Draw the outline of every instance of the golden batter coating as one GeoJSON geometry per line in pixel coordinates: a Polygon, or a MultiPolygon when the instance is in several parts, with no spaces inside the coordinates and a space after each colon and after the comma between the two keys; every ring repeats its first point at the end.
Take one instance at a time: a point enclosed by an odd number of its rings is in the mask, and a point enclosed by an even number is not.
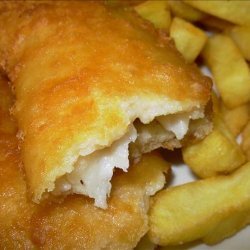
{"type": "Polygon", "coordinates": [[[136,245],[141,237],[148,231],[148,217],[147,213],[149,204],[149,195],[164,187],[165,179],[163,173],[168,170],[168,164],[158,155],[151,154],[143,156],[142,160],[139,164],[132,166],[128,173],[117,172],[112,181],[113,186],[108,208],[105,210],[98,208],[93,205],[93,201],[86,197],[80,196],[68,196],[62,204],[53,203],[46,206],[40,206],[40,210],[34,215],[32,220],[33,234],[33,240],[42,246],[46,249],[56,247],[72,248],[73,247],[87,249],[133,249],[136,245]]]}
{"type": "Polygon", "coordinates": [[[7,83],[7,79],[0,75],[0,184],[0,248],[3,249],[29,249],[33,247],[33,243],[31,242],[30,219],[36,205],[31,202],[27,202],[26,185],[21,167],[20,154],[18,148],[18,142],[16,136],[16,124],[9,114],[9,110],[13,103],[13,97],[7,83]]]}
{"type": "Polygon", "coordinates": [[[93,201],[86,197],[74,195],[70,195],[64,200],[57,200],[54,202],[47,200],[39,205],[32,202],[28,197],[24,173],[16,135],[16,125],[8,113],[13,101],[6,79],[0,77],[0,189],[0,249],[60,249],[64,248],[69,249],[75,248],[80,249],[130,249],[134,248],[139,240],[148,231],[148,219],[147,215],[149,194],[150,195],[162,188],[165,182],[164,172],[168,171],[168,164],[157,154],[146,155],[139,164],[132,166],[129,173],[116,172],[113,182],[113,188],[108,209],[103,210],[94,206],[93,201]]]}
{"type": "Polygon", "coordinates": [[[187,64],[168,39],[159,35],[146,24],[127,11],[109,9],[97,1],[60,2],[60,4],[47,3],[22,5],[16,8],[12,5],[0,4],[0,10],[3,14],[0,18],[0,23],[4,24],[1,34],[8,34],[8,38],[0,40],[2,64],[13,84],[16,100],[14,113],[19,125],[19,137],[22,142],[22,156],[30,189],[36,202],[40,200],[43,194],[55,190],[56,180],[75,170],[78,159],[107,147],[124,136],[135,119],[139,118],[142,123],[150,123],[155,117],[178,113],[187,113],[190,119],[202,118],[204,108],[210,97],[210,81],[200,73],[195,65],[187,64]]]}

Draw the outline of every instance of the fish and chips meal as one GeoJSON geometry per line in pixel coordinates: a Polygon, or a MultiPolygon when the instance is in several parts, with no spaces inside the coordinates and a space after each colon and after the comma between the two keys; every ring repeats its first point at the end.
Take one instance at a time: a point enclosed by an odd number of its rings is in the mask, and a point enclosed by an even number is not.
{"type": "Polygon", "coordinates": [[[233,235],[250,222],[250,181],[250,88],[249,49],[250,35],[250,2],[245,1],[153,0],[102,0],[70,1],[34,0],[4,1],[0,2],[0,211],[0,249],[166,249],[177,246],[181,247],[198,240],[213,245],[233,235]],[[178,161],[186,165],[195,176],[195,181],[170,187],[173,163],[168,156],[180,152],[178,161]]]}

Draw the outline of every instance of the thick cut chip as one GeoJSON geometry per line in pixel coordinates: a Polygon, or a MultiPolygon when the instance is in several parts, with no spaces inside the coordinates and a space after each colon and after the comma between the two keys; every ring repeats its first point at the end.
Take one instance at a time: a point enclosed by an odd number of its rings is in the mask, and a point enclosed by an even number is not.
{"type": "Polygon", "coordinates": [[[192,170],[196,174],[200,177],[205,178],[209,177],[223,173],[229,173],[233,171],[240,166],[247,160],[242,150],[238,144],[237,144],[233,135],[224,122],[218,115],[214,119],[214,127],[212,132],[205,138],[201,141],[197,143],[183,148],[182,151],[184,161],[192,170]]]}
{"type": "Polygon", "coordinates": [[[250,25],[250,15],[249,17],[250,9],[250,2],[248,1],[225,1],[211,0],[207,1],[201,0],[184,0],[184,2],[192,6],[193,7],[212,15],[240,25],[250,25]]]}
{"type": "Polygon", "coordinates": [[[174,15],[175,16],[179,17],[191,22],[195,22],[200,20],[204,18],[206,15],[204,13],[181,1],[172,0],[168,0],[168,3],[170,7],[171,11],[174,15]]]}
{"type": "Polygon", "coordinates": [[[220,110],[222,117],[225,122],[227,126],[233,134],[235,136],[236,136],[241,133],[243,128],[244,128],[247,123],[249,119],[250,113],[250,108],[249,104],[242,105],[232,109],[228,109],[221,101],[220,106],[220,110]]]}
{"type": "Polygon", "coordinates": [[[250,45],[249,47],[250,41],[250,26],[234,26],[234,27],[228,30],[228,33],[235,42],[241,51],[246,60],[250,61],[250,45]]]}
{"type": "Polygon", "coordinates": [[[249,198],[250,188],[250,163],[247,163],[234,173],[228,176],[219,176],[186,184],[170,188],[159,192],[153,199],[150,211],[150,227],[149,236],[154,243],[161,245],[177,245],[196,240],[201,239],[208,244],[214,244],[232,235],[242,228],[250,222],[250,202],[249,198]]]}
{"type": "Polygon", "coordinates": [[[162,29],[169,30],[170,25],[171,21],[171,17],[167,1],[155,0],[150,0],[142,3],[141,4],[134,7],[135,11],[142,17],[147,20],[153,23],[156,28],[162,29]]]}
{"type": "Polygon", "coordinates": [[[244,104],[250,101],[250,71],[248,65],[242,55],[236,44],[235,44],[231,38],[225,35],[216,35],[209,38],[204,49],[202,54],[205,61],[211,70],[215,80],[215,83],[219,91],[223,101],[228,108],[233,108],[244,104]]]}
{"type": "Polygon", "coordinates": [[[202,75],[195,65],[187,64],[170,41],[160,34],[150,25],[132,11],[108,7],[97,1],[85,1],[19,2],[20,6],[8,1],[0,3],[0,36],[4,35],[5,39],[0,40],[0,48],[3,59],[3,66],[11,80],[16,97],[14,112],[18,122],[20,145],[22,149],[22,157],[30,189],[33,195],[34,201],[38,202],[48,194],[63,195],[75,193],[94,198],[96,206],[107,208],[107,199],[111,190],[111,180],[115,167],[127,171],[129,165],[130,147],[135,141],[137,156],[161,146],[173,148],[181,147],[186,137],[193,137],[188,127],[196,120],[203,121],[196,127],[191,127],[195,138],[201,138],[210,131],[211,126],[205,113],[205,109],[210,97],[210,80],[202,75]],[[156,129],[150,130],[152,134],[148,135],[148,126],[156,129]],[[140,133],[136,133],[139,126],[140,133]]]}
{"type": "Polygon", "coordinates": [[[188,22],[182,19],[176,17],[176,18],[173,19],[170,29],[170,36],[174,41],[177,48],[184,57],[188,62],[193,62],[200,53],[205,44],[207,37],[205,33],[200,29],[188,22]]]}

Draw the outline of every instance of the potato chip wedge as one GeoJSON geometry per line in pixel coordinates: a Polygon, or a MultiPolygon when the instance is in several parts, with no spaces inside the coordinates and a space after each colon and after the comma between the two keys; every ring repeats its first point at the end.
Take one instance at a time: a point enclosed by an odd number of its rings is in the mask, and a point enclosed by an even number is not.
{"type": "Polygon", "coordinates": [[[237,45],[241,51],[246,60],[249,60],[250,62],[250,45],[249,47],[250,41],[250,26],[234,26],[234,27],[228,30],[228,33],[237,45]]]}
{"type": "Polygon", "coordinates": [[[196,144],[190,145],[182,149],[183,158],[185,163],[190,167],[195,174],[202,178],[206,178],[217,175],[223,173],[229,173],[233,171],[242,165],[247,160],[242,150],[235,140],[233,135],[224,122],[217,114],[214,118],[214,128],[212,132],[204,139],[196,144]]]}
{"type": "Polygon", "coordinates": [[[153,23],[155,27],[160,29],[169,30],[169,28],[171,21],[171,16],[169,8],[168,3],[167,1],[162,1],[158,0],[154,1],[150,0],[145,2],[144,2],[134,7],[135,11],[142,17],[147,20],[153,23]]]}
{"type": "Polygon", "coordinates": [[[180,18],[176,17],[175,17],[172,22],[170,29],[170,36],[174,41],[177,48],[184,57],[188,62],[193,62],[200,53],[205,44],[207,37],[205,33],[200,29],[188,22],[180,18]]]}
{"type": "Polygon", "coordinates": [[[232,109],[228,109],[221,101],[220,105],[220,109],[222,117],[225,122],[227,126],[233,134],[235,136],[236,136],[240,133],[247,123],[249,119],[250,108],[249,104],[242,105],[232,109]]]}
{"type": "Polygon", "coordinates": [[[250,73],[249,68],[240,51],[236,45],[231,38],[225,35],[216,35],[209,38],[202,53],[204,60],[211,70],[214,77],[216,86],[219,91],[223,101],[228,108],[233,108],[244,104],[250,101],[250,73]]]}
{"type": "Polygon", "coordinates": [[[250,191],[250,161],[230,176],[219,176],[186,184],[170,188],[159,192],[152,200],[150,211],[150,228],[149,235],[151,240],[157,244],[162,245],[177,245],[196,240],[201,239],[208,244],[214,244],[233,234],[250,222],[250,201],[249,197],[250,191]]]}
{"type": "Polygon", "coordinates": [[[174,15],[174,16],[179,17],[191,22],[195,22],[199,20],[203,19],[206,14],[181,1],[172,0],[168,0],[168,3],[170,7],[171,11],[174,15]]]}
{"type": "Polygon", "coordinates": [[[192,6],[193,7],[212,15],[232,22],[237,24],[244,25],[249,25],[250,23],[250,1],[225,1],[211,0],[207,1],[201,0],[184,0],[184,2],[192,6]]]}

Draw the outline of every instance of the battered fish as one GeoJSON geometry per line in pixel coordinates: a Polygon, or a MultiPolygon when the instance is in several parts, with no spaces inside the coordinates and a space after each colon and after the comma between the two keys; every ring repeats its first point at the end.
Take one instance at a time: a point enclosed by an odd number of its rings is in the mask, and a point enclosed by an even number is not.
{"type": "Polygon", "coordinates": [[[152,153],[143,157],[141,162],[136,165],[131,167],[129,173],[116,172],[112,182],[113,188],[110,199],[109,207],[105,210],[95,207],[93,201],[87,197],[75,195],[70,195],[64,200],[59,200],[53,201],[47,200],[39,205],[34,203],[28,199],[25,177],[22,167],[16,136],[16,126],[9,114],[9,109],[13,101],[6,79],[0,77],[0,190],[0,249],[7,249],[92,249],[130,249],[134,248],[139,240],[148,231],[148,219],[147,215],[148,205],[148,198],[163,187],[165,180],[164,174],[168,169],[168,165],[157,153],[152,153]]]}
{"type": "Polygon", "coordinates": [[[168,39],[157,34],[155,30],[133,13],[124,10],[108,8],[99,1],[59,1],[61,2],[19,3],[16,8],[14,3],[0,3],[0,23],[3,28],[0,32],[4,37],[1,42],[2,52],[2,64],[12,83],[16,99],[14,111],[19,127],[19,138],[22,142],[22,156],[29,185],[34,201],[38,202],[50,192],[56,195],[75,193],[94,198],[97,207],[107,208],[106,199],[111,190],[111,180],[115,167],[127,171],[129,164],[129,154],[134,158],[140,158],[141,154],[160,147],[174,148],[179,147],[189,138],[202,138],[210,131],[211,125],[206,116],[205,109],[210,97],[210,81],[200,73],[195,65],[187,64],[168,39]]]}
{"type": "Polygon", "coordinates": [[[29,249],[33,247],[31,239],[30,221],[32,214],[35,210],[35,204],[27,201],[26,194],[26,185],[21,167],[20,155],[18,148],[18,141],[15,135],[17,131],[16,124],[12,119],[9,113],[9,109],[13,104],[13,97],[7,83],[7,79],[0,75],[0,184],[0,249],[29,249]]]}

